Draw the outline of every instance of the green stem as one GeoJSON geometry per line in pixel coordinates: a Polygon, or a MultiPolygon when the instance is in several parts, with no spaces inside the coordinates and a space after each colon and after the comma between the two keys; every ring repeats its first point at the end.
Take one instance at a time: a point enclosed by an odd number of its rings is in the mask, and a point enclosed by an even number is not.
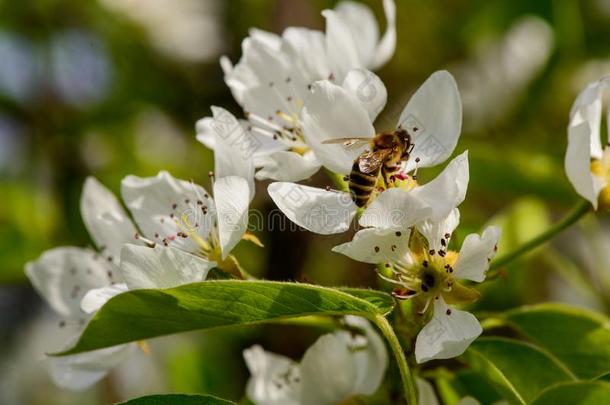
{"type": "Polygon", "coordinates": [[[392,327],[385,317],[381,315],[377,315],[373,320],[379,328],[390,345],[399,368],[406,400],[408,405],[417,405],[417,393],[415,387],[413,378],[403,350],[397,337],[392,327]]]}
{"type": "Polygon", "coordinates": [[[590,211],[591,205],[588,201],[582,200],[561,220],[547,230],[531,240],[518,247],[513,251],[503,255],[499,258],[493,261],[490,267],[490,271],[498,269],[534,249],[542,245],[564,230],[572,225],[590,211]]]}

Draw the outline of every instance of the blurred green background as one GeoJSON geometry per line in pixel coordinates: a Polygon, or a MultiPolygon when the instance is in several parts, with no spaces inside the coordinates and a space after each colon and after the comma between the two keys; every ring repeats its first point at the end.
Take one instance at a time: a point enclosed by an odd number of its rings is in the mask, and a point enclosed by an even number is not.
{"type": "MultiPolygon", "coordinates": [[[[319,332],[298,327],[271,326],[193,334],[154,340],[150,357],[143,354],[88,391],[75,394],[54,389],[42,367],[47,332],[52,333],[54,322],[24,276],[23,266],[46,249],[60,245],[91,245],[79,213],[79,197],[84,178],[92,174],[117,193],[123,175],[151,176],[162,169],[209,187],[207,172],[213,168],[213,155],[195,140],[194,122],[210,112],[209,105],[219,105],[241,114],[223,81],[217,58],[225,53],[235,62],[240,58],[240,43],[252,26],[280,33],[286,26],[297,25],[324,29],[321,9],[334,7],[335,1],[277,0],[102,0],[92,1],[56,0],[0,1],[0,404],[103,403],[152,392],[207,392],[233,399],[241,399],[247,377],[240,350],[256,342],[268,349],[298,358],[319,332]]],[[[503,224],[504,234],[500,249],[505,251],[544,229],[578,200],[563,172],[568,112],[575,95],[588,82],[610,73],[610,0],[445,1],[397,0],[398,45],[393,59],[378,73],[389,90],[388,106],[376,124],[380,130],[391,128],[410,94],[435,70],[446,68],[457,78],[464,104],[464,128],[456,153],[470,150],[471,182],[456,240],[492,221],[503,224]]],[[[480,311],[492,311],[545,300],[563,300],[609,312],[610,236],[605,221],[589,217],[547,247],[523,260],[482,288],[484,296],[477,306],[480,311]]],[[[379,286],[371,268],[330,252],[330,247],[349,239],[349,235],[318,237],[306,232],[257,231],[266,248],[241,243],[236,254],[248,271],[268,279],[305,280],[322,285],[379,286]]],[[[266,184],[259,184],[254,207],[266,213],[274,208],[265,191],[266,184]]],[[[381,1],[367,0],[383,25],[381,1]]],[[[310,183],[330,184],[321,172],[310,183]]],[[[425,179],[435,175],[434,170],[420,174],[425,179]]]]}

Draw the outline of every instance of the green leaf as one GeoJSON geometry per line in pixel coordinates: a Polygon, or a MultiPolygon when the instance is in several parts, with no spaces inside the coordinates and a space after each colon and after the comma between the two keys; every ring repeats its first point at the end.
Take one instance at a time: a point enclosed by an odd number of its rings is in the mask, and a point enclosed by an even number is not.
{"type": "Polygon", "coordinates": [[[564,366],[541,350],[531,344],[503,338],[480,338],[472,344],[465,354],[466,361],[474,370],[492,383],[500,393],[512,403],[523,404],[528,403],[547,387],[560,382],[574,380],[573,376],[564,366]]]}
{"type": "Polygon", "coordinates": [[[610,404],[610,384],[605,382],[571,382],[556,385],[546,390],[531,403],[533,405],[555,405],[559,404],[582,405],[593,405],[610,404]]]}
{"type": "Polygon", "coordinates": [[[523,307],[506,313],[505,318],[509,324],[533,342],[554,355],[580,378],[587,379],[595,378],[610,371],[610,321],[607,317],[590,311],[561,304],[541,304],[535,306],[523,307]]]}
{"type": "Polygon", "coordinates": [[[118,405],[235,405],[235,402],[230,401],[207,395],[195,395],[173,394],[168,394],[164,395],[155,395],[145,396],[123,402],[118,405]]]}
{"type": "Polygon", "coordinates": [[[224,280],[195,283],[168,289],[145,289],[129,291],[112,298],[96,313],[82,333],[74,347],[57,355],[67,355],[180,332],[219,327],[269,322],[310,315],[359,315],[370,318],[379,315],[386,315],[392,310],[394,303],[392,296],[379,291],[348,289],[340,290],[306,284],[259,281],[224,280]]]}

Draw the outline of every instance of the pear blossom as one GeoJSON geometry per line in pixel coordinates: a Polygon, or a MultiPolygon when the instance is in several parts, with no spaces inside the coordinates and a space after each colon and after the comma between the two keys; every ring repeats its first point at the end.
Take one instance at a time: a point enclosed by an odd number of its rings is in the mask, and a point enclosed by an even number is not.
{"type": "MultiPolygon", "coordinates": [[[[469,178],[467,151],[454,158],[437,178],[423,185],[419,185],[416,179],[416,170],[441,164],[451,155],[457,143],[461,127],[461,104],[458,90],[452,75],[445,71],[440,71],[431,75],[415,93],[402,112],[396,129],[406,129],[414,145],[411,156],[402,166],[402,171],[395,181],[387,184],[389,188],[378,196],[368,207],[360,221],[361,226],[369,226],[379,209],[391,204],[400,207],[410,203],[412,212],[404,211],[400,213],[410,215],[427,207],[432,218],[438,220],[447,216],[452,209],[464,200],[469,178]]],[[[376,104],[374,110],[367,110],[346,87],[336,85],[328,81],[320,81],[313,85],[312,94],[306,103],[302,115],[305,139],[323,165],[338,174],[348,174],[355,160],[366,147],[357,148],[325,144],[328,140],[346,137],[374,138],[375,134],[373,123],[374,116],[385,106],[385,97],[376,104]]],[[[289,182],[277,182],[269,185],[268,192],[276,204],[292,222],[315,233],[326,234],[338,233],[347,230],[357,210],[348,192],[327,191],[289,182]]],[[[386,93],[383,83],[369,71],[368,76],[375,77],[369,82],[377,94],[386,93]]]]}
{"type": "MultiPolygon", "coordinates": [[[[577,97],[571,109],[568,130],[568,144],[565,159],[565,169],[568,178],[579,195],[591,202],[595,210],[600,204],[604,210],[610,208],[610,190],[608,186],[610,181],[610,147],[602,145],[600,129],[602,117],[602,100],[610,83],[610,79],[605,78],[588,84],[577,97]]],[[[610,143],[610,134],[606,143],[610,143]]]]}
{"type": "Polygon", "coordinates": [[[371,395],[377,390],[381,383],[388,364],[388,357],[383,340],[365,319],[348,315],[344,320],[346,329],[323,335],[306,351],[300,364],[286,357],[268,352],[258,345],[244,350],[244,357],[251,375],[246,390],[248,398],[257,405],[310,405],[334,404],[356,395],[371,395]]]}
{"type": "MultiPolygon", "coordinates": [[[[257,179],[271,179],[281,181],[297,181],[305,179],[317,172],[323,163],[318,160],[305,139],[300,113],[304,104],[311,94],[312,85],[318,80],[330,80],[347,88],[356,87],[365,92],[370,80],[365,69],[377,69],[386,63],[393,55],[396,43],[395,18],[396,11],[394,0],[384,0],[383,4],[387,23],[385,34],[380,39],[378,26],[372,11],[361,4],[349,1],[342,2],[333,10],[323,10],[322,15],[327,19],[326,33],[305,28],[288,27],[281,36],[253,28],[242,44],[243,56],[234,67],[227,57],[220,58],[226,81],[235,99],[244,109],[246,120],[243,125],[250,135],[248,142],[257,167],[263,168],[257,173],[257,179]]],[[[211,149],[215,148],[213,130],[210,126],[210,118],[203,118],[197,122],[197,139],[211,149]]],[[[385,88],[383,93],[367,94],[359,99],[364,105],[375,104],[380,99],[385,99],[385,88]]]]}
{"type": "MultiPolygon", "coordinates": [[[[141,272],[146,268],[139,266],[132,266],[124,271],[129,262],[120,260],[122,246],[133,241],[137,234],[136,228],[112,193],[93,178],[89,178],[85,183],[81,200],[81,211],[84,222],[99,250],[74,247],[59,247],[46,251],[36,260],[26,264],[25,272],[34,287],[60,317],[59,327],[69,346],[73,343],[91,317],[89,309],[81,307],[81,303],[93,292],[97,292],[96,301],[105,300],[127,289],[124,283],[126,277],[130,280],[144,277],[141,272]]],[[[101,379],[108,371],[126,359],[133,348],[134,344],[125,344],[81,354],[49,359],[49,370],[52,378],[61,387],[77,390],[86,388],[101,379]]],[[[185,263],[202,272],[193,275],[189,282],[203,279],[212,263],[178,250],[178,255],[193,257],[185,263]],[[194,266],[193,260],[199,261],[198,266],[194,266]]],[[[186,262],[175,260],[165,264],[162,270],[177,278],[185,269],[179,266],[186,262]]],[[[133,246],[134,250],[142,249],[151,250],[147,247],[133,246]]],[[[140,255],[147,256],[147,252],[140,255]]]]}
{"type": "Polygon", "coordinates": [[[465,304],[475,301],[479,296],[478,292],[459,283],[460,279],[478,282],[483,281],[491,259],[495,256],[496,247],[500,234],[499,228],[492,226],[486,228],[481,235],[471,234],[466,237],[458,254],[448,248],[451,236],[459,223],[459,210],[455,207],[446,218],[440,221],[425,219],[413,226],[392,227],[374,226],[357,231],[352,241],[337,246],[332,250],[358,261],[383,265],[393,277],[380,276],[396,286],[393,294],[396,298],[413,300],[414,306],[423,319],[431,315],[430,319],[418,334],[415,346],[416,362],[421,363],[434,359],[446,359],[460,355],[482,331],[480,324],[472,314],[450,307],[454,304],[465,304]]]}

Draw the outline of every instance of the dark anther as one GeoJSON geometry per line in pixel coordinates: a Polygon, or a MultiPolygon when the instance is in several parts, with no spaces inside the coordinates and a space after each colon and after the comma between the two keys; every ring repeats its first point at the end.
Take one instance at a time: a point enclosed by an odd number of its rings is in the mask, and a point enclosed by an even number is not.
{"type": "Polygon", "coordinates": [[[446,312],[447,315],[450,315],[451,313],[451,309],[447,309],[446,312]]]}
{"type": "Polygon", "coordinates": [[[398,237],[399,237],[403,234],[399,231],[398,231],[394,234],[398,237]]]}
{"type": "Polygon", "coordinates": [[[422,263],[423,267],[428,267],[428,261],[424,260],[422,263]]]}
{"type": "Polygon", "coordinates": [[[434,255],[435,254],[435,250],[433,249],[429,251],[430,256],[431,255],[434,255]]]}
{"type": "Polygon", "coordinates": [[[172,205],[172,209],[174,209],[174,211],[177,207],[177,204],[175,203],[173,204],[172,205]]]}
{"type": "Polygon", "coordinates": [[[374,249],[377,254],[380,250],[379,246],[375,246],[374,249]]]}

